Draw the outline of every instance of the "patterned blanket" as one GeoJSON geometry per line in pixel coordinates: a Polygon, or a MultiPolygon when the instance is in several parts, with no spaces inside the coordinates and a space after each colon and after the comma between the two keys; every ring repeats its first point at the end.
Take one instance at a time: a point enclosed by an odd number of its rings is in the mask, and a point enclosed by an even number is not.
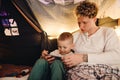
{"type": "Polygon", "coordinates": [[[120,80],[120,70],[118,68],[114,68],[110,66],[103,64],[98,64],[94,65],[90,64],[82,64],[80,65],[79,65],[75,67],[73,67],[73,68],[68,70],[67,74],[68,80],[120,80]]]}

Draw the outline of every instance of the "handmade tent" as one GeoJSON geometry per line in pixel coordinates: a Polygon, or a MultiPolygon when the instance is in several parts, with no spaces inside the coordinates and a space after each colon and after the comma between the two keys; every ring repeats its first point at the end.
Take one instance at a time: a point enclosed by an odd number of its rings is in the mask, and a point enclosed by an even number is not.
{"type": "MultiPolygon", "coordinates": [[[[53,42],[47,37],[57,37],[57,35],[64,31],[74,32],[75,31],[78,29],[76,18],[73,11],[79,2],[84,0],[0,0],[0,37],[1,35],[0,42],[0,63],[6,63],[25,64],[32,64],[34,63],[36,59],[40,57],[40,54],[43,49],[47,49],[52,50],[56,48],[56,45],[53,46],[53,43],[55,44],[56,40],[53,42]],[[51,43],[52,45],[52,46],[50,45],[51,43]]],[[[88,1],[93,1],[97,3],[100,8],[99,10],[98,19],[98,25],[106,25],[112,27],[116,27],[114,26],[118,25],[118,20],[120,17],[120,4],[119,6],[120,0],[90,0],[88,1]],[[114,10],[114,16],[112,11],[112,10],[114,10]],[[106,24],[104,24],[108,22],[110,23],[106,24]]]]}

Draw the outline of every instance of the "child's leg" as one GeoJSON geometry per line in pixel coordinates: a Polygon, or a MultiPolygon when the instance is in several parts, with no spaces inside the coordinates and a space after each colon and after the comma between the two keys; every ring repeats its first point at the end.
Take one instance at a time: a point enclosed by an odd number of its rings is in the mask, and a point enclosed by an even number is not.
{"type": "Polygon", "coordinates": [[[65,75],[66,75],[63,63],[59,60],[55,60],[51,65],[50,67],[51,69],[51,80],[65,80],[65,75]]]}
{"type": "Polygon", "coordinates": [[[49,63],[45,60],[40,58],[40,59],[37,60],[33,68],[32,69],[32,70],[29,76],[28,80],[48,80],[47,77],[48,79],[49,67],[49,63]]]}

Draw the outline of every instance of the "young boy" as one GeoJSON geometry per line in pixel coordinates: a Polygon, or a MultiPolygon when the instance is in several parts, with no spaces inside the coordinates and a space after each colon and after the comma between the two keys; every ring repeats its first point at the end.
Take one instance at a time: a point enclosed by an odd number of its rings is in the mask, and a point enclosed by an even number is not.
{"type": "MultiPolygon", "coordinates": [[[[46,59],[41,57],[38,61],[37,59],[38,64],[37,62],[32,69],[32,70],[28,79],[29,80],[66,80],[66,69],[64,69],[65,65],[64,67],[62,60],[62,57],[66,55],[70,55],[73,54],[73,50],[72,50],[74,46],[73,41],[73,37],[71,33],[67,32],[63,32],[62,35],[61,33],[57,40],[58,45],[58,49],[57,49],[52,52],[48,54],[45,55],[50,55],[48,56],[54,58],[52,62],[50,64],[46,59]]],[[[45,50],[44,50],[45,52],[47,51],[45,50]]]]}

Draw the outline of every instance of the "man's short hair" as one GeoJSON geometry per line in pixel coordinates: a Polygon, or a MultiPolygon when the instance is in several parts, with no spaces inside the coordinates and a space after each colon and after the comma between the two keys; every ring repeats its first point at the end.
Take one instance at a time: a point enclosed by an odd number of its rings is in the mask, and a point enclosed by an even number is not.
{"type": "Polygon", "coordinates": [[[98,8],[96,4],[95,3],[86,1],[84,1],[80,2],[80,3],[76,8],[76,15],[79,16],[83,16],[91,18],[97,17],[96,16],[98,12],[98,8]]]}

